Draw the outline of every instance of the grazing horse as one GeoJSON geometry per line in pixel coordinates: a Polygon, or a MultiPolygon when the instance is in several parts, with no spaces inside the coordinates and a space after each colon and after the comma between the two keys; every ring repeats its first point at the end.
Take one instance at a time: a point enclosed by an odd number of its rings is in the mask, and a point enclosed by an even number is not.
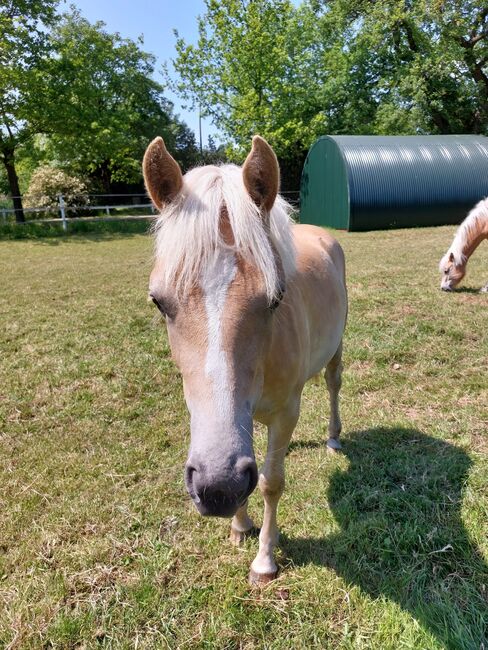
{"type": "MultiPolygon", "coordinates": [[[[483,240],[488,238],[488,197],[475,205],[466,218],[461,224],[458,229],[451,245],[447,252],[440,261],[439,268],[442,275],[441,282],[441,289],[445,291],[452,291],[460,282],[465,276],[467,263],[469,258],[483,240]]],[[[488,283],[480,290],[483,292],[488,292],[488,283]]]]}
{"type": "Polygon", "coordinates": [[[264,519],[259,538],[259,551],[251,566],[250,581],[254,584],[266,583],[278,574],[273,552],[278,538],[277,505],[284,488],[284,457],[299,415],[302,390],[306,381],[324,368],[330,399],[329,450],[339,449],[340,420],[338,402],[342,368],[342,342],[347,310],[344,256],[340,246],[325,230],[309,225],[292,225],[289,206],[279,195],[279,166],[274,152],[265,140],[256,135],[242,169],[234,165],[206,166],[190,170],[185,177],[159,137],[148,146],[142,166],[147,190],[160,215],[155,228],[155,260],[149,283],[149,296],[165,317],[173,359],[182,373],[184,394],[190,415],[191,441],[185,471],[186,488],[201,515],[231,517],[231,540],[237,545],[254,526],[247,512],[247,499],[258,483],[265,502],[264,519]],[[253,418],[268,426],[268,447],[264,465],[258,474],[253,448],[253,418]]]}

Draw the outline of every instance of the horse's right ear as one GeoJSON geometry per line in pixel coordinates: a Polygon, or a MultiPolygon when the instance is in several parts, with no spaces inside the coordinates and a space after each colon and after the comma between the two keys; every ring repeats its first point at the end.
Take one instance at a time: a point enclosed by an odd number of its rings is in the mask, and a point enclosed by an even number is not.
{"type": "Polygon", "coordinates": [[[249,194],[255,203],[269,212],[273,206],[275,200],[279,189],[280,177],[278,161],[276,156],[271,146],[262,137],[255,135],[252,141],[252,148],[244,163],[242,170],[244,184],[249,194]]]}
{"type": "Polygon", "coordinates": [[[183,185],[183,178],[181,170],[178,164],[167,150],[164,142],[161,137],[156,137],[149,145],[146,150],[143,161],[143,174],[146,187],[152,201],[156,208],[160,210],[173,200],[179,193],[183,185]]]}

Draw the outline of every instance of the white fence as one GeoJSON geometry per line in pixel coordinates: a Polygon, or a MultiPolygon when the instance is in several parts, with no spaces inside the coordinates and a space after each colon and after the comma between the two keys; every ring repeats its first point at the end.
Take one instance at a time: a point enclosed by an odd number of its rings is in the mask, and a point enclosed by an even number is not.
{"type": "MultiPolygon", "coordinates": [[[[67,222],[73,220],[92,220],[151,216],[156,212],[146,194],[119,194],[83,195],[83,202],[73,204],[73,197],[59,194],[55,202],[51,201],[49,205],[42,205],[38,207],[22,207],[26,223],[38,222],[62,222],[63,229],[67,231],[67,222]],[[132,215],[126,213],[132,210],[136,211],[147,210],[147,215],[132,215]],[[119,215],[122,210],[125,216],[119,215]]],[[[24,198],[20,197],[0,196],[0,223],[6,223],[10,221],[14,221],[17,210],[13,207],[13,198],[24,198]]]]}
{"type": "MultiPolygon", "coordinates": [[[[112,194],[82,195],[80,203],[76,204],[76,197],[59,194],[55,201],[51,200],[49,206],[45,204],[45,197],[39,202],[44,204],[37,207],[22,207],[26,223],[59,222],[66,231],[68,222],[76,220],[78,221],[111,220],[138,218],[149,218],[157,213],[146,194],[120,194],[112,194]],[[140,211],[136,214],[130,215],[131,210],[140,211]],[[140,214],[141,210],[147,211],[147,214],[140,214]]],[[[0,196],[0,223],[15,222],[16,210],[13,205],[13,198],[23,198],[23,197],[0,196]]],[[[295,208],[299,208],[299,191],[284,191],[283,195],[295,208]]],[[[30,196],[28,202],[33,202],[30,196]]]]}

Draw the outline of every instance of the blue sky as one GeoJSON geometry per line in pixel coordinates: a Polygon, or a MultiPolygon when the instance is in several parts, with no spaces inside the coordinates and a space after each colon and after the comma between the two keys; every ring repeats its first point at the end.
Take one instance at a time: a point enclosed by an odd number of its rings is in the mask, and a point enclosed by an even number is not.
{"type": "MultiPolygon", "coordinates": [[[[135,39],[141,35],[144,39],[144,50],[157,56],[155,75],[157,81],[163,81],[160,72],[162,62],[171,60],[175,53],[174,47],[175,39],[172,29],[177,29],[180,35],[188,42],[196,42],[198,35],[196,18],[205,12],[204,0],[74,0],[74,4],[90,22],[103,21],[110,32],[118,32],[124,37],[135,39]]],[[[166,95],[175,105],[175,111],[197,135],[198,131],[198,114],[184,110],[178,98],[167,90],[166,95]]],[[[203,140],[205,144],[209,134],[217,134],[215,129],[209,122],[203,121],[203,140]]],[[[61,5],[62,11],[68,7],[66,3],[61,5]]]]}

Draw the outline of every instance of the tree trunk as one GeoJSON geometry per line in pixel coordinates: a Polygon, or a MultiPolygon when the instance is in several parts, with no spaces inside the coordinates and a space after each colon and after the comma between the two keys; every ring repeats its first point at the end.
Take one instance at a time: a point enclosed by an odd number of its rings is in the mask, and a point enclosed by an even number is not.
{"type": "Polygon", "coordinates": [[[13,205],[15,212],[15,218],[17,223],[25,223],[25,217],[21,198],[18,177],[15,166],[14,151],[4,151],[2,158],[7,174],[10,192],[12,196],[13,205]]]}
{"type": "Polygon", "coordinates": [[[109,161],[103,161],[100,166],[100,177],[104,193],[109,194],[111,190],[111,173],[109,165],[109,161]]]}

